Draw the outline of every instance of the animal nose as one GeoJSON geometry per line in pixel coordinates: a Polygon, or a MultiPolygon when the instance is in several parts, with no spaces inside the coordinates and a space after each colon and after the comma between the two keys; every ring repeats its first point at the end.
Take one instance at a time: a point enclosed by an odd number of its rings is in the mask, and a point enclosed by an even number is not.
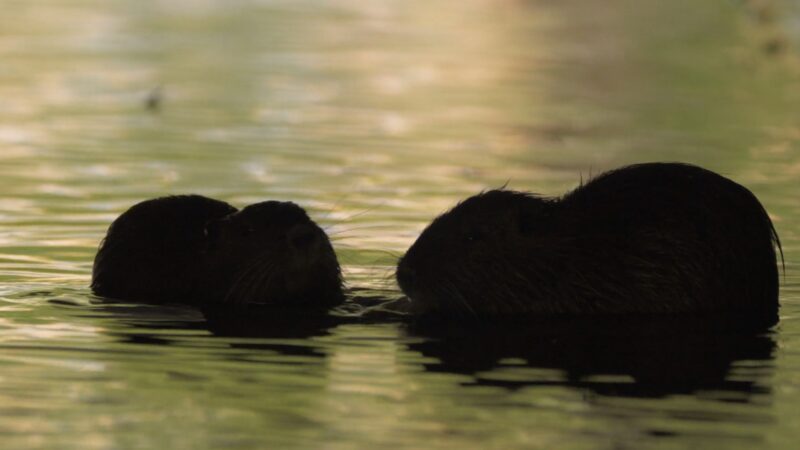
{"type": "Polygon", "coordinates": [[[304,224],[300,224],[293,227],[287,234],[288,243],[292,247],[298,250],[302,250],[311,247],[317,240],[317,233],[315,229],[308,225],[304,224]]]}

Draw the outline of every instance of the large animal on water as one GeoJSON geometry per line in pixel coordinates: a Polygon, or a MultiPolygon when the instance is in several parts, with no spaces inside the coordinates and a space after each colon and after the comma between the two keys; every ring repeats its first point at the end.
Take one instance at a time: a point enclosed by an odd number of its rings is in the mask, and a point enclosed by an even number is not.
{"type": "Polygon", "coordinates": [[[778,270],[775,251],[781,247],[775,229],[763,206],[748,189],[711,171],[681,163],[646,163],[621,168],[600,175],[558,199],[523,192],[495,189],[469,198],[432,221],[397,264],[397,282],[410,299],[412,311],[453,316],[475,316],[537,314],[671,314],[740,313],[768,325],[778,321],[778,270]]]}

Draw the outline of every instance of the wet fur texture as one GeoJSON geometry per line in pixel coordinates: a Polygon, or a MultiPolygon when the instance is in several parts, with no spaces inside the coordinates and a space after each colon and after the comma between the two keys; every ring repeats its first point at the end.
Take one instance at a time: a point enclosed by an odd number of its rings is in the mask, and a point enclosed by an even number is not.
{"type": "Polygon", "coordinates": [[[398,264],[397,280],[417,312],[467,316],[523,314],[679,314],[721,311],[749,314],[771,324],[778,320],[778,272],[775,247],[780,248],[778,237],[766,211],[751,192],[735,182],[702,168],[678,163],[650,163],[625,167],[602,174],[560,198],[547,198],[528,193],[505,190],[493,190],[471,197],[431,222],[398,264]]]}
{"type": "Polygon", "coordinates": [[[155,303],[176,302],[200,305],[219,303],[236,304],[263,303],[271,305],[309,307],[330,307],[343,301],[340,268],[327,236],[307,215],[303,209],[293,203],[269,201],[248,206],[239,211],[227,203],[196,195],[184,195],[147,200],[132,207],[113,222],[95,258],[91,287],[96,294],[114,298],[155,303]]]}

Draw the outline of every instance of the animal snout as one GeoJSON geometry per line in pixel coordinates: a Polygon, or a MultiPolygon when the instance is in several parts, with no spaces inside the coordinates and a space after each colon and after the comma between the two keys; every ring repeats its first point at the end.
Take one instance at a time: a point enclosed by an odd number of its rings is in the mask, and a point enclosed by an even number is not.
{"type": "Polygon", "coordinates": [[[404,292],[409,295],[412,290],[415,284],[416,278],[416,270],[408,265],[401,262],[398,266],[396,276],[399,285],[404,292]]]}

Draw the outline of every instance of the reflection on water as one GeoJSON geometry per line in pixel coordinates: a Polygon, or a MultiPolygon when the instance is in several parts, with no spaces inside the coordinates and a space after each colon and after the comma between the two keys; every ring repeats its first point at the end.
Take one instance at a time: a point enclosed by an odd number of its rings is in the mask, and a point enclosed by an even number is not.
{"type": "Polygon", "coordinates": [[[691,393],[701,390],[720,391],[722,397],[747,402],[750,394],[765,394],[769,391],[759,384],[759,379],[767,375],[775,346],[774,340],[768,334],[731,331],[731,325],[714,319],[691,320],[678,318],[592,319],[571,318],[511,323],[476,324],[473,328],[435,326],[421,334],[429,339],[409,347],[427,356],[435,357],[434,362],[425,366],[428,370],[462,373],[474,376],[476,385],[498,386],[516,389],[527,386],[567,385],[604,395],[643,397],[661,397],[669,395],[691,393]],[[757,362],[764,372],[741,380],[730,379],[732,363],[743,360],[757,362]],[[549,369],[550,373],[541,379],[536,375],[549,369]],[[538,369],[527,373],[525,368],[538,369]]]}
{"type": "Polygon", "coordinates": [[[797,79],[798,9],[772,1],[712,2],[481,0],[473,2],[370,1],[196,0],[133,2],[8,0],[0,20],[0,342],[0,440],[5,448],[210,448],[317,447],[500,448],[795,447],[799,429],[797,329],[799,229],[797,79]],[[573,323],[565,329],[487,326],[460,330],[426,328],[393,320],[355,320],[351,310],[321,321],[265,315],[239,317],[181,307],[159,307],[106,302],[91,296],[87,288],[94,252],[109,223],[130,205],[161,194],[195,192],[242,205],[268,199],[292,200],[304,206],[332,237],[349,284],[363,300],[398,297],[392,274],[396,259],[436,214],[478,190],[504,185],[555,196],[575,186],[582,177],[630,162],[678,159],[706,166],[750,187],[769,209],[785,247],[786,271],[780,325],[768,334],[736,335],[695,328],[632,335],[573,323]]]}

